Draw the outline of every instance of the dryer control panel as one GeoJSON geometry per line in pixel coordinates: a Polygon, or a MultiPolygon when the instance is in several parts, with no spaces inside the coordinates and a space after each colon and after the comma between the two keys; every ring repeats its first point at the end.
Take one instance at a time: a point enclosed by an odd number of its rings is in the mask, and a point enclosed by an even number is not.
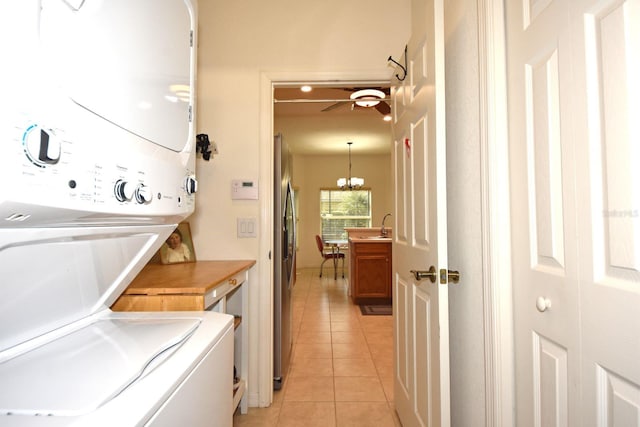
{"type": "Polygon", "coordinates": [[[176,223],[194,211],[197,184],[195,174],[195,110],[196,13],[190,2],[167,0],[61,2],[57,0],[26,0],[12,3],[0,30],[7,42],[0,47],[1,56],[8,59],[0,71],[0,81],[9,82],[0,102],[0,164],[0,228],[96,224],[111,225],[176,223]],[[153,21],[148,19],[149,10],[156,11],[153,21]]]}

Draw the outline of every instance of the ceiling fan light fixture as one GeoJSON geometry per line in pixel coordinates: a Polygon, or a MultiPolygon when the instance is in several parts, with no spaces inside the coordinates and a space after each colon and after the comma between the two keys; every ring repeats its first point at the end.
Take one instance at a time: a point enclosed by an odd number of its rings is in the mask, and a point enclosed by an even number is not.
{"type": "Polygon", "coordinates": [[[380,100],[385,98],[385,93],[379,90],[375,89],[364,89],[351,93],[350,97],[358,106],[365,107],[372,107],[378,105],[380,102],[380,100]]]}

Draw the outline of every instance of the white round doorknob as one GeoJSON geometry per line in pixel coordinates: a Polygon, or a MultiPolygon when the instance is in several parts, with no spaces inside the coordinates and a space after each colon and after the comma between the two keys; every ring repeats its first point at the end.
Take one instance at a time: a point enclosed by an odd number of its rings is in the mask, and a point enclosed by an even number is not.
{"type": "Polygon", "coordinates": [[[543,312],[547,310],[547,309],[551,307],[551,301],[547,298],[541,296],[537,298],[536,303],[536,307],[539,312],[543,312]]]}

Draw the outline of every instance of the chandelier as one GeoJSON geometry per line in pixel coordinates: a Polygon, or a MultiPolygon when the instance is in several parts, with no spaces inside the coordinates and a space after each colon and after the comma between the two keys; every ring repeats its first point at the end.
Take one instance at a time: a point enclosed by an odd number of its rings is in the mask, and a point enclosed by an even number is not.
{"type": "Polygon", "coordinates": [[[349,189],[349,190],[358,189],[364,185],[364,178],[351,177],[351,146],[354,142],[347,142],[349,149],[349,161],[348,178],[339,178],[337,181],[337,185],[340,189],[344,190],[349,189]]]}

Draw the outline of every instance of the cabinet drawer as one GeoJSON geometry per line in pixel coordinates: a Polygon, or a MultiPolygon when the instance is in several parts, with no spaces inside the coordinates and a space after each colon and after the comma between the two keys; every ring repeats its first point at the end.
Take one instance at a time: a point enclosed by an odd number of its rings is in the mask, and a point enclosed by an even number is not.
{"type": "Polygon", "coordinates": [[[214,304],[227,294],[243,284],[246,279],[246,272],[240,272],[223,282],[218,285],[205,294],[204,299],[204,304],[205,308],[207,308],[214,304]]]}
{"type": "Polygon", "coordinates": [[[374,243],[364,243],[356,244],[352,245],[352,250],[357,254],[382,253],[386,253],[390,252],[390,243],[376,242],[374,243]]]}

